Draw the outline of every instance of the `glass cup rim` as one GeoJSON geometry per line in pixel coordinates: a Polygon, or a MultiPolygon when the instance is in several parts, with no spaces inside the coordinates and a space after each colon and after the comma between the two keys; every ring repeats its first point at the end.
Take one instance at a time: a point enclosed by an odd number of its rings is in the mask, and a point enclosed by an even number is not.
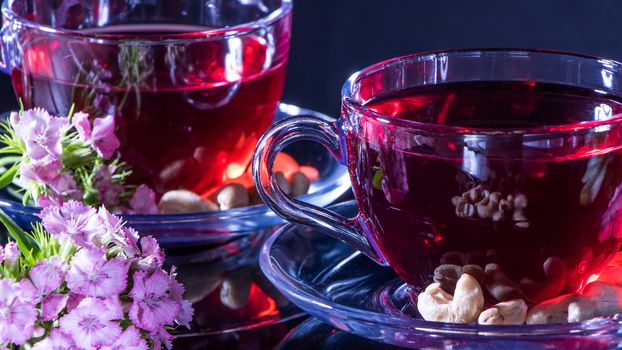
{"type": "Polygon", "coordinates": [[[342,103],[346,110],[356,111],[359,116],[372,122],[408,129],[418,130],[432,134],[461,134],[494,136],[521,135],[536,135],[578,132],[603,126],[618,124],[622,124],[622,114],[618,114],[608,119],[562,124],[531,127],[501,129],[481,127],[468,127],[457,125],[449,125],[426,122],[415,121],[392,117],[375,111],[356,100],[353,96],[353,90],[361,79],[378,72],[393,64],[399,64],[432,56],[471,54],[479,53],[505,55],[543,55],[562,57],[576,60],[581,59],[586,59],[610,69],[615,67],[622,72],[622,62],[586,54],[547,49],[501,48],[469,48],[465,49],[434,50],[400,56],[377,63],[353,73],[343,85],[341,91],[342,103]]]}
{"type": "Polygon", "coordinates": [[[166,34],[141,35],[140,38],[130,35],[124,37],[117,34],[112,35],[105,33],[86,33],[80,30],[67,29],[54,27],[41,24],[27,19],[14,12],[8,4],[13,0],[5,0],[2,4],[1,11],[4,18],[10,20],[7,22],[17,22],[21,26],[34,29],[46,33],[51,36],[55,36],[92,42],[112,44],[129,42],[141,44],[172,44],[210,40],[221,40],[226,38],[237,37],[244,35],[269,26],[279,21],[291,13],[293,5],[292,0],[282,0],[279,7],[262,17],[253,21],[239,24],[232,26],[228,26],[199,31],[194,31],[166,34]]]}

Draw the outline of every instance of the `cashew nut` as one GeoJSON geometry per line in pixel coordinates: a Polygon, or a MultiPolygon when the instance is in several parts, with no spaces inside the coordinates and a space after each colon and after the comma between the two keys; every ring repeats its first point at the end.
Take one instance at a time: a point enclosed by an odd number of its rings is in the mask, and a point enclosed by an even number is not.
{"type": "Polygon", "coordinates": [[[433,278],[435,282],[439,283],[442,289],[450,294],[454,294],[457,282],[463,273],[467,273],[476,279],[480,285],[483,285],[485,278],[485,273],[483,269],[477,265],[469,265],[461,266],[453,264],[444,264],[439,266],[435,269],[433,278]]]}
{"type": "Polygon", "coordinates": [[[568,305],[568,322],[578,322],[590,319],[596,317],[610,316],[622,312],[622,300],[619,299],[622,297],[622,287],[618,285],[614,285],[600,281],[596,281],[587,285],[584,290],[581,297],[579,297],[574,301],[568,305]]]}
{"type": "Polygon", "coordinates": [[[489,192],[487,190],[483,190],[483,186],[481,184],[477,186],[468,191],[467,190],[467,195],[468,199],[471,203],[475,203],[485,198],[489,192]]]}
{"type": "Polygon", "coordinates": [[[442,255],[440,261],[441,264],[453,264],[463,266],[466,262],[466,254],[458,251],[451,251],[443,254],[442,255]]]}
{"type": "Polygon", "coordinates": [[[456,215],[461,218],[471,218],[475,216],[476,214],[476,209],[474,205],[470,203],[465,202],[461,202],[456,208],[455,211],[456,215]]]}
{"type": "Polygon", "coordinates": [[[478,265],[482,267],[486,265],[486,256],[483,252],[479,251],[468,251],[466,257],[466,264],[469,265],[478,265]]]}
{"type": "Polygon", "coordinates": [[[515,195],[513,199],[514,208],[520,210],[524,209],[527,207],[528,203],[527,197],[525,194],[519,193],[515,195]]]}
{"type": "Polygon", "coordinates": [[[514,212],[513,211],[512,219],[514,222],[514,226],[518,228],[524,229],[529,228],[530,224],[527,218],[524,214],[522,210],[523,209],[516,208],[514,212]]]}
{"type": "Polygon", "coordinates": [[[514,208],[513,200],[513,196],[512,195],[508,195],[507,199],[501,199],[498,206],[499,211],[508,212],[512,211],[514,208]]]}
{"type": "Polygon", "coordinates": [[[543,302],[535,306],[527,313],[526,324],[537,324],[560,323],[564,323],[568,321],[568,306],[579,298],[579,294],[566,294],[543,302]]]}
{"type": "Polygon", "coordinates": [[[484,300],[482,290],[476,279],[468,274],[463,274],[458,281],[455,289],[455,293],[453,297],[442,289],[439,283],[434,283],[428,286],[425,291],[418,296],[417,306],[420,313],[425,320],[432,321],[460,323],[468,323],[476,321],[483,308],[484,300]]]}
{"type": "Polygon", "coordinates": [[[185,190],[173,190],[165,193],[160,200],[158,204],[159,212],[162,214],[179,214],[184,213],[207,212],[215,211],[219,210],[218,206],[214,203],[201,197],[193,192],[185,190]]]}
{"type": "Polygon", "coordinates": [[[516,299],[499,303],[490,308],[485,310],[478,316],[478,324],[495,325],[501,325],[522,324],[525,322],[528,308],[523,299],[516,299]]]}
{"type": "Polygon", "coordinates": [[[499,301],[506,301],[514,299],[521,299],[523,295],[518,284],[505,275],[498,264],[494,263],[486,264],[485,270],[486,276],[486,288],[493,297],[499,301]]]}
{"type": "Polygon", "coordinates": [[[442,289],[448,293],[453,295],[455,290],[456,284],[462,274],[463,270],[461,266],[453,264],[442,264],[435,269],[434,274],[433,280],[438,283],[442,289]]]}
{"type": "Polygon", "coordinates": [[[250,202],[248,193],[245,187],[239,184],[229,184],[222,187],[218,193],[216,198],[221,210],[226,210],[241,207],[248,206],[250,202]]]}
{"type": "Polygon", "coordinates": [[[528,278],[521,279],[520,284],[521,289],[526,296],[528,300],[534,303],[538,303],[557,296],[562,290],[566,284],[567,270],[567,264],[562,260],[555,257],[550,257],[544,262],[543,267],[546,278],[545,282],[541,283],[528,278]]]}
{"type": "Polygon", "coordinates": [[[485,282],[486,275],[484,270],[478,265],[473,264],[469,264],[462,267],[462,273],[464,274],[468,274],[475,278],[481,286],[483,286],[485,282]]]}
{"type": "Polygon", "coordinates": [[[286,194],[289,195],[291,192],[291,186],[290,184],[287,180],[285,176],[282,172],[276,172],[274,175],[279,188],[286,194]]]}
{"type": "Polygon", "coordinates": [[[300,172],[296,172],[292,174],[290,179],[291,185],[291,195],[295,197],[295,196],[299,196],[308,193],[310,186],[310,181],[304,173],[300,172]]]}

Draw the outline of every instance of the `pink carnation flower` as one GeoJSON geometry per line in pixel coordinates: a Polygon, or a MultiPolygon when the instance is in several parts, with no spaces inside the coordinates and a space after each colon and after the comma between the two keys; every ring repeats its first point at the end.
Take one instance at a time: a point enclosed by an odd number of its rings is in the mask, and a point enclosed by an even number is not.
{"type": "Polygon", "coordinates": [[[110,243],[114,243],[119,246],[127,257],[133,257],[138,254],[138,248],[136,243],[138,239],[137,233],[133,230],[124,227],[124,223],[119,216],[111,214],[103,205],[98,211],[98,215],[99,215],[103,224],[103,232],[100,238],[101,242],[106,246],[110,243]]]}
{"type": "Polygon", "coordinates": [[[72,338],[61,331],[57,328],[53,328],[48,336],[42,340],[34,344],[31,350],[72,350],[76,349],[75,343],[72,338]]]}
{"type": "Polygon", "coordinates": [[[29,158],[35,160],[39,160],[49,155],[54,159],[59,159],[62,151],[61,137],[68,127],[69,124],[66,118],[54,117],[50,116],[48,112],[41,108],[34,108],[23,112],[18,118],[11,118],[15,132],[20,139],[24,141],[29,158]]]}
{"type": "Polygon", "coordinates": [[[115,350],[119,349],[130,350],[147,350],[148,346],[145,340],[141,338],[141,335],[137,328],[133,326],[129,326],[115,342],[111,345],[102,347],[100,350],[115,350]]]}
{"type": "Polygon", "coordinates": [[[106,297],[119,294],[127,287],[127,277],[129,265],[125,259],[118,258],[106,259],[106,251],[103,246],[102,248],[83,248],[76,253],[71,261],[71,265],[66,278],[68,288],[74,293],[83,295],[89,297],[106,297]]]}
{"type": "Polygon", "coordinates": [[[156,202],[156,197],[155,192],[145,185],[141,185],[136,188],[134,193],[130,199],[129,204],[131,208],[130,213],[135,214],[158,214],[158,208],[156,202]]]}
{"type": "Polygon", "coordinates": [[[163,328],[155,332],[150,334],[151,341],[153,342],[153,346],[152,349],[161,349],[163,345],[166,349],[172,349],[172,340],[175,338],[163,328]]]}
{"type": "Polygon", "coordinates": [[[49,207],[44,209],[39,215],[45,228],[48,232],[62,241],[69,239],[77,245],[83,246],[100,245],[98,237],[102,234],[102,227],[101,220],[94,208],[85,205],[80,202],[71,200],[59,207],[49,207]]]}
{"type": "Polygon", "coordinates": [[[134,285],[129,295],[133,300],[129,313],[130,320],[136,325],[153,333],[160,331],[166,325],[172,325],[180,309],[179,303],[172,299],[170,295],[170,283],[169,276],[161,270],[159,270],[150,275],[143,271],[138,271],[133,274],[134,285]]]}
{"type": "Polygon", "coordinates": [[[80,138],[85,142],[93,146],[94,149],[105,159],[110,158],[121,144],[115,134],[115,123],[113,115],[109,115],[103,118],[96,118],[93,122],[93,126],[91,127],[88,114],[80,112],[73,115],[72,122],[78,131],[80,138]]]}
{"type": "Polygon", "coordinates": [[[66,306],[69,298],[69,294],[49,294],[51,295],[44,296],[41,302],[41,320],[48,321],[55,320],[60,313],[66,306]]]}
{"type": "Polygon", "coordinates": [[[184,286],[176,280],[176,269],[174,265],[170,271],[171,298],[177,302],[180,306],[179,312],[176,316],[175,322],[180,325],[190,328],[190,322],[192,321],[194,310],[193,310],[191,302],[183,299],[184,290],[184,286]]]}
{"type": "Polygon", "coordinates": [[[123,319],[123,312],[118,299],[115,297],[108,299],[86,298],[82,300],[78,306],[60,319],[60,330],[66,334],[71,336],[76,346],[85,349],[92,349],[112,345],[118,338],[122,334],[122,330],[117,320],[123,319]]]}
{"type": "Polygon", "coordinates": [[[67,263],[63,259],[58,256],[53,256],[45,260],[40,261],[30,270],[29,275],[32,283],[39,293],[41,295],[46,295],[58,289],[64,281],[66,273],[69,267],[67,263]]]}
{"type": "Polygon", "coordinates": [[[12,343],[18,345],[24,344],[27,340],[33,336],[35,322],[37,318],[36,299],[36,292],[30,282],[25,279],[19,282],[5,278],[0,280],[0,343],[12,343]]]}
{"type": "Polygon", "coordinates": [[[12,241],[13,242],[9,242],[4,246],[3,251],[3,260],[9,263],[10,264],[15,264],[18,260],[20,253],[17,243],[12,241]]]}
{"type": "Polygon", "coordinates": [[[145,271],[150,273],[155,271],[161,269],[165,259],[165,254],[161,249],[156,239],[151,236],[147,236],[140,239],[141,252],[141,256],[135,263],[137,269],[145,271]]]}
{"type": "Polygon", "coordinates": [[[47,155],[39,159],[20,163],[19,176],[17,180],[18,184],[24,187],[29,187],[32,182],[37,182],[47,184],[53,181],[58,175],[61,169],[62,165],[61,161],[50,155],[47,155]]]}
{"type": "Polygon", "coordinates": [[[29,275],[31,280],[38,293],[39,298],[41,298],[41,316],[42,320],[54,320],[58,315],[66,306],[69,296],[68,294],[50,294],[61,286],[65,280],[65,276],[68,269],[68,264],[58,256],[54,256],[39,262],[31,269],[29,275]]]}
{"type": "Polygon", "coordinates": [[[62,198],[62,199],[67,200],[73,199],[74,200],[81,200],[83,195],[82,190],[79,189],[74,179],[70,174],[64,173],[59,173],[56,177],[45,183],[54,193],[62,198]]]}
{"type": "Polygon", "coordinates": [[[112,208],[118,205],[120,201],[120,195],[125,191],[124,186],[113,182],[112,177],[112,171],[108,165],[102,164],[96,170],[92,182],[93,186],[98,192],[98,198],[101,203],[108,208],[112,208]]]}

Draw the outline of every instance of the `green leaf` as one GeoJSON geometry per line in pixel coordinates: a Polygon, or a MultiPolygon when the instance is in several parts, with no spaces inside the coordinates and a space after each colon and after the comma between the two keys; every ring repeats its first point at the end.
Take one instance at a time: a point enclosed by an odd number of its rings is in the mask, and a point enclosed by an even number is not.
{"type": "Polygon", "coordinates": [[[67,118],[70,122],[72,118],[73,117],[75,108],[75,104],[73,103],[72,103],[69,111],[67,117],[67,118]]]}
{"type": "Polygon", "coordinates": [[[382,181],[384,174],[383,175],[383,170],[382,168],[378,168],[375,173],[373,178],[372,183],[373,188],[378,189],[380,190],[382,187],[382,181]]]}
{"type": "Polygon", "coordinates": [[[36,243],[30,236],[15,223],[12,218],[7,215],[4,211],[0,209],[0,221],[5,227],[11,236],[17,243],[20,250],[28,262],[33,260],[32,253],[34,251],[38,251],[38,247],[36,243]]]}
{"type": "Polygon", "coordinates": [[[13,166],[3,173],[0,177],[0,189],[2,189],[11,184],[13,180],[19,169],[20,163],[15,163],[13,166]]]}

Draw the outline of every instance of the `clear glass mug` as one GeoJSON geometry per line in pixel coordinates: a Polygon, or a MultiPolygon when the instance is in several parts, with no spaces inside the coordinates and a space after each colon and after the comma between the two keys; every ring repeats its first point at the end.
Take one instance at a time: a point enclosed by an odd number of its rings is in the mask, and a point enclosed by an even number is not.
{"type": "MultiPolygon", "coordinates": [[[[383,62],[354,74],[342,88],[342,115],[334,124],[311,117],[295,117],[276,124],[260,139],[253,158],[253,173],[261,198],[279,215],[290,221],[314,227],[347,243],[376,261],[391,267],[408,283],[420,287],[432,282],[433,271],[442,264],[476,264],[483,268],[498,268],[515,281],[517,295],[535,303],[563,292],[575,292],[597,276],[622,243],[622,123],[617,113],[622,112],[622,63],[579,55],[540,51],[502,50],[463,50],[412,55],[383,62]],[[528,116],[560,122],[547,124],[538,119],[534,126],[489,128],[447,124],[437,121],[438,114],[443,112],[421,103],[419,107],[432,109],[428,119],[415,121],[396,118],[368,107],[369,103],[402,93],[408,89],[452,83],[466,84],[493,82],[516,82],[528,87],[545,84],[584,90],[594,95],[593,109],[575,120],[564,122],[566,116],[528,116]],[[272,167],[276,154],[287,145],[302,140],[323,144],[349,171],[359,212],[357,218],[346,218],[328,210],[307,204],[290,197],[277,186],[272,167]],[[475,202],[490,198],[483,206],[494,202],[490,194],[495,191],[510,204],[504,207],[496,218],[475,212],[475,202]]],[[[554,103],[544,97],[542,104],[554,103]]]]}
{"type": "Polygon", "coordinates": [[[121,0],[88,1],[84,0],[6,0],[3,5],[2,50],[1,68],[10,75],[17,95],[26,107],[43,107],[58,115],[66,115],[72,105],[96,117],[115,114],[123,159],[133,165],[135,182],[148,184],[161,193],[171,189],[184,188],[206,195],[224,183],[237,181],[249,167],[254,145],[273,120],[283,88],[290,41],[292,0],[212,0],[190,1],[157,0],[149,1],[121,0]]]}

